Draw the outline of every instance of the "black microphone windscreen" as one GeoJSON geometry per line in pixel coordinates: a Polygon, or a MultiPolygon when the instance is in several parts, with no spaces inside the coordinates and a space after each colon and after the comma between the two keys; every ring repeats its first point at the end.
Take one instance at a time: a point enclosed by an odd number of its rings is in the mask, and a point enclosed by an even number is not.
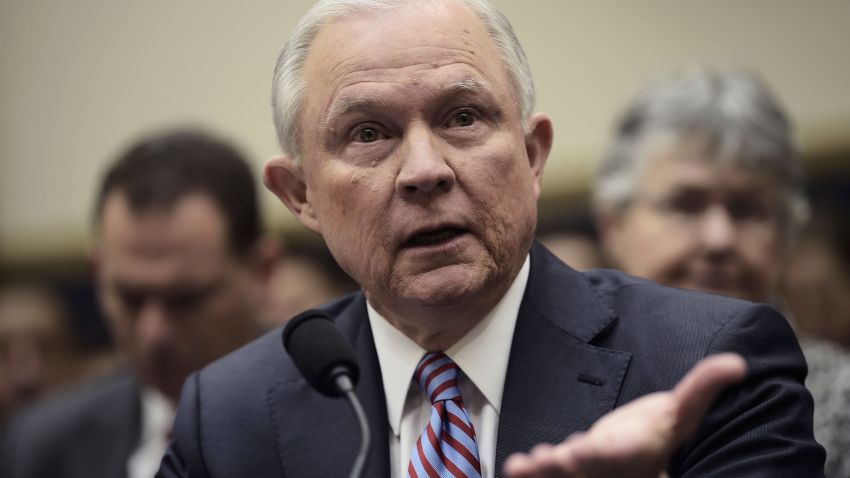
{"type": "Polygon", "coordinates": [[[348,375],[352,383],[356,385],[359,375],[359,369],[355,353],[351,345],[330,317],[324,312],[317,310],[309,310],[299,314],[288,322],[284,329],[282,338],[284,347],[301,373],[311,386],[323,394],[334,397],[342,395],[335,383],[336,376],[342,371],[348,375]]]}

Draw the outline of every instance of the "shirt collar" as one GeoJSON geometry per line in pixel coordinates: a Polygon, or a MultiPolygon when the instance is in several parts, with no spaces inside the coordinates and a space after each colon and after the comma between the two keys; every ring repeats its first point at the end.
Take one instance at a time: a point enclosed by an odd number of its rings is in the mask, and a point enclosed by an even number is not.
{"type": "Polygon", "coordinates": [[[154,388],[148,387],[143,387],[141,394],[141,399],[142,435],[141,442],[145,442],[156,437],[165,437],[169,434],[172,427],[175,413],[175,408],[171,401],[163,394],[154,388]]]}
{"type": "MultiPolygon", "coordinates": [[[[507,292],[489,314],[462,338],[445,352],[460,368],[499,414],[506,372],[515,324],[528,279],[530,267],[529,257],[526,256],[525,262],[507,292]]],[[[427,351],[390,324],[367,301],[367,309],[381,370],[390,425],[394,434],[398,436],[410,382],[418,362],[427,351]]]]}

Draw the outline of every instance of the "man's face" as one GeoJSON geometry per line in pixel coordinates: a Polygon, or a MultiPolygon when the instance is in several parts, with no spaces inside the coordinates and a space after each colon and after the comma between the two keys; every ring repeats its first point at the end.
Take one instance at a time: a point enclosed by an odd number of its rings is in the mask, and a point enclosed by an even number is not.
{"type": "Polygon", "coordinates": [[[157,388],[174,400],[179,395],[180,387],[188,374],[246,342],[256,335],[255,317],[259,291],[258,276],[229,250],[223,214],[209,198],[201,194],[188,194],[169,209],[156,209],[138,213],[130,209],[123,193],[115,192],[107,197],[103,208],[95,257],[99,296],[116,342],[146,383],[157,388]]]}
{"type": "Polygon", "coordinates": [[[538,114],[529,120],[531,134],[525,137],[515,89],[483,26],[473,12],[457,4],[432,2],[417,6],[403,6],[388,12],[357,15],[321,29],[313,44],[306,63],[306,97],[300,117],[303,167],[287,167],[287,158],[272,158],[267,169],[267,182],[308,227],[321,233],[341,266],[363,287],[373,305],[384,314],[410,306],[430,308],[494,305],[520,268],[532,241],[540,176],[552,137],[548,118],[538,114]],[[288,168],[302,185],[303,202],[293,201],[285,190],[291,186],[275,180],[276,170],[288,168]]]}
{"type": "Polygon", "coordinates": [[[738,167],[715,164],[707,160],[689,143],[681,143],[671,148],[664,148],[649,157],[633,202],[617,216],[604,233],[606,246],[616,262],[626,272],[676,287],[708,291],[756,301],[766,301],[775,292],[782,265],[784,246],[778,211],[779,201],[775,180],[738,167]]]}
{"type": "Polygon", "coordinates": [[[0,292],[0,421],[4,414],[37,398],[44,393],[68,382],[75,374],[76,357],[74,353],[73,338],[67,330],[66,317],[51,296],[38,291],[9,289],[0,292]]]}

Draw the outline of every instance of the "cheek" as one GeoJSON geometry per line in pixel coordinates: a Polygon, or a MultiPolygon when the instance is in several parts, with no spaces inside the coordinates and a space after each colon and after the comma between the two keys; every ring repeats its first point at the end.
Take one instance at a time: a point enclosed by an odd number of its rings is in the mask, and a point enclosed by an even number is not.
{"type": "Polygon", "coordinates": [[[497,229],[495,232],[499,235],[508,230],[527,230],[535,223],[537,199],[535,192],[535,177],[525,161],[524,151],[513,151],[507,144],[502,148],[494,148],[476,155],[470,159],[459,161],[460,167],[455,169],[460,186],[475,203],[486,218],[483,224],[497,229]]]}
{"type": "Polygon", "coordinates": [[[246,328],[246,324],[251,324],[259,310],[262,297],[260,285],[253,283],[248,271],[240,271],[221,279],[224,283],[222,287],[202,301],[196,311],[189,315],[210,319],[193,321],[188,316],[186,322],[191,324],[195,329],[205,329],[200,333],[211,334],[222,333],[226,334],[227,330],[239,333],[246,328]],[[217,323],[218,327],[209,327],[209,323],[217,323]]]}
{"type": "Polygon", "coordinates": [[[760,240],[743,241],[739,250],[744,261],[755,271],[764,277],[768,281],[772,282],[778,279],[784,264],[783,257],[787,254],[782,243],[772,238],[760,240]]]}
{"type": "Polygon", "coordinates": [[[132,334],[131,325],[134,321],[130,313],[125,311],[116,297],[108,292],[103,292],[100,299],[101,309],[113,339],[121,346],[127,345],[131,342],[130,337],[132,334]]]}
{"type": "Polygon", "coordinates": [[[338,166],[328,165],[312,183],[309,190],[319,192],[309,199],[317,215],[322,231],[331,231],[336,234],[346,231],[346,227],[341,226],[340,223],[358,226],[367,226],[373,222],[377,211],[392,193],[394,182],[392,176],[380,168],[371,168],[367,169],[352,167],[334,162],[338,166]],[[353,224],[355,220],[361,224],[353,224]]]}
{"type": "Polygon", "coordinates": [[[656,281],[661,280],[671,271],[685,266],[692,254],[694,244],[690,235],[660,227],[652,218],[641,215],[634,215],[629,218],[627,223],[618,229],[619,236],[617,240],[618,254],[619,258],[627,272],[649,278],[656,281]]]}
{"type": "Polygon", "coordinates": [[[386,263],[387,259],[382,252],[387,250],[386,239],[392,236],[389,233],[390,222],[387,217],[390,209],[377,187],[361,183],[349,184],[347,188],[337,189],[339,195],[325,197],[317,204],[316,211],[322,235],[332,254],[344,271],[359,281],[366,275],[374,275],[373,269],[381,269],[386,263]]]}

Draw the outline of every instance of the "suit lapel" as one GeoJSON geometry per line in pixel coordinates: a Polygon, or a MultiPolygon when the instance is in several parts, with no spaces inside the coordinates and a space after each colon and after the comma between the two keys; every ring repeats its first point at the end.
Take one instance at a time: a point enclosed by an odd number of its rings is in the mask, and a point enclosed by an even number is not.
{"type": "Polygon", "coordinates": [[[500,476],[504,461],[511,453],[528,450],[538,443],[557,443],[573,432],[587,429],[596,420],[614,407],[630,358],[630,353],[596,347],[590,343],[593,338],[615,323],[617,319],[580,274],[565,266],[536,242],[532,249],[530,278],[519,313],[507,371],[498,432],[496,460],[496,476],[500,476]]]}
{"type": "MultiPolygon", "coordinates": [[[[284,477],[325,477],[348,476],[360,445],[360,432],[352,410],[346,400],[324,397],[314,390],[299,375],[292,381],[273,385],[268,394],[271,408],[280,411],[276,429],[284,477]]],[[[381,374],[369,323],[366,314],[365,300],[361,294],[336,319],[337,324],[353,345],[357,353],[361,371],[360,379],[355,391],[363,406],[371,428],[371,446],[364,476],[389,478],[389,464],[388,421],[381,374]]]]}

